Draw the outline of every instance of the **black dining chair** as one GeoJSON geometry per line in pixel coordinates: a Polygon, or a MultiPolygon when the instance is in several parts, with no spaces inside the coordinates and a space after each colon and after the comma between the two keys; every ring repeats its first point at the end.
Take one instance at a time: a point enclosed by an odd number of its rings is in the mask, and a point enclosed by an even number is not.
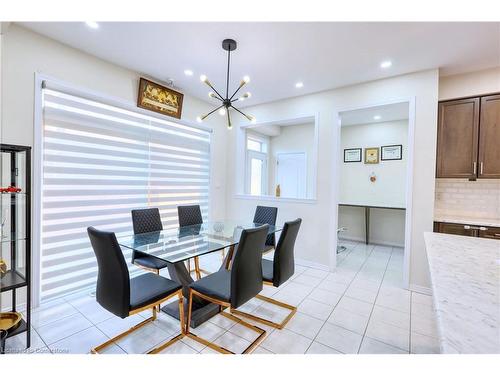
{"type": "MultiPolygon", "coordinates": [[[[276,225],[276,221],[278,208],[276,207],[262,206],[257,206],[254,216],[253,223],[256,224],[263,224],[276,225]]],[[[262,253],[266,253],[273,250],[275,247],[275,234],[273,233],[267,236],[266,242],[262,253]]]]}
{"type": "Polygon", "coordinates": [[[257,333],[258,337],[244,350],[242,354],[250,353],[264,339],[266,331],[242,320],[229,313],[222,311],[223,308],[229,308],[230,312],[247,302],[259,294],[263,288],[262,279],[262,250],[268,231],[268,224],[259,227],[243,230],[240,239],[238,246],[234,255],[231,270],[227,270],[223,267],[218,271],[190,284],[188,315],[186,334],[195,340],[221,353],[228,354],[235,354],[231,351],[190,332],[193,296],[221,306],[220,314],[236,322],[257,333]]]}
{"type": "MultiPolygon", "coordinates": [[[[163,230],[160,213],[158,208],[148,208],[146,209],[137,209],[131,211],[133,227],[134,235],[159,231],[163,230]]],[[[160,270],[168,266],[167,262],[159,258],[140,252],[134,251],[132,254],[132,263],[144,269],[155,273],[159,275],[160,270]]]]}
{"type": "Polygon", "coordinates": [[[152,273],[146,273],[130,279],[129,272],[122,251],[114,233],[102,231],[90,227],[86,229],[97,260],[98,268],[98,275],[96,289],[96,300],[103,308],[122,319],[149,309],[153,310],[151,317],[141,322],[126,331],[91,349],[91,353],[96,354],[101,350],[150,322],[156,320],[156,306],[173,297],[177,297],[179,301],[179,312],[181,333],[172,339],[149,351],[150,354],[158,353],[180,339],[185,335],[184,322],[184,311],[182,287],[179,283],[152,273]]]}
{"type": "MultiPolygon", "coordinates": [[[[200,207],[199,205],[189,205],[185,206],[177,206],[178,213],[178,217],[179,225],[180,229],[184,228],[188,226],[201,225],[203,224],[203,220],[200,207]]],[[[201,278],[201,273],[210,274],[209,272],[205,270],[200,268],[199,261],[199,257],[194,257],[194,271],[198,280],[201,278]]],[[[188,261],[188,270],[191,274],[191,264],[189,259],[188,261]]]]}
{"type": "MultiPolygon", "coordinates": [[[[263,283],[267,285],[271,285],[275,287],[279,287],[293,276],[295,267],[294,254],[294,249],[296,238],[302,221],[300,218],[293,221],[286,222],[281,233],[274,255],[273,261],[262,258],[263,283]]],[[[255,297],[264,301],[281,307],[291,311],[280,323],[273,322],[255,315],[235,310],[232,313],[243,316],[257,321],[275,328],[282,329],[294,315],[296,313],[297,307],[276,300],[259,294],[255,297]]]]}

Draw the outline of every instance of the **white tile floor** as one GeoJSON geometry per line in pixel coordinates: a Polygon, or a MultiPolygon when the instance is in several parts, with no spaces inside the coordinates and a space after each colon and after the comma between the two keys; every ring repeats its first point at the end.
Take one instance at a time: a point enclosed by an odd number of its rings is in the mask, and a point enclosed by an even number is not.
{"type": "MultiPolygon", "coordinates": [[[[267,331],[267,336],[254,353],[259,354],[284,353],[306,353],[329,354],[354,353],[439,353],[439,343],[431,297],[402,289],[403,249],[344,241],[348,249],[338,256],[338,268],[334,273],[297,265],[294,277],[280,288],[265,287],[263,294],[288,303],[298,306],[298,312],[283,330],[277,330],[258,324],[267,331]]],[[[124,319],[117,318],[99,306],[89,293],[85,292],[42,305],[33,312],[32,348],[30,352],[41,353],[88,353],[89,349],[133,325],[151,313],[146,312],[124,319]]],[[[144,353],[178,333],[179,323],[162,312],[157,320],[107,348],[106,353],[144,353]]],[[[254,334],[222,316],[216,316],[196,329],[195,333],[239,353],[255,338],[254,334]]],[[[258,300],[252,300],[242,309],[275,320],[281,320],[286,314],[285,310],[258,300]]],[[[215,353],[210,349],[186,337],[163,352],[176,354],[215,353]]],[[[25,334],[7,340],[7,350],[13,352],[23,351],[25,334]]],[[[215,254],[201,259],[203,269],[216,270],[220,263],[220,254],[215,254]]]]}

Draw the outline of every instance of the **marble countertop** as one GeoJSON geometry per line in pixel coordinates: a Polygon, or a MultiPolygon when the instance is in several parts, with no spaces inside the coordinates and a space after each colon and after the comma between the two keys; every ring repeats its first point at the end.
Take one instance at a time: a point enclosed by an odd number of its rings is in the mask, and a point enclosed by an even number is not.
{"type": "Polygon", "coordinates": [[[464,215],[459,215],[439,213],[434,215],[434,221],[439,222],[474,225],[481,226],[485,226],[500,227],[500,218],[495,219],[493,218],[484,218],[472,217],[464,215]]]}
{"type": "Polygon", "coordinates": [[[434,233],[425,233],[424,235],[431,276],[433,295],[441,341],[441,352],[450,354],[455,353],[500,353],[500,241],[489,239],[434,233]]]}

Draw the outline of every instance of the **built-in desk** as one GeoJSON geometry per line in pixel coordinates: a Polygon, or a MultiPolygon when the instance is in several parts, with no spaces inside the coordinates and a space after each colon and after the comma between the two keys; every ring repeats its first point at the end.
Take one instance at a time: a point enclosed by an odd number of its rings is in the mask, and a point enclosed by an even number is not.
{"type": "Polygon", "coordinates": [[[369,237],[370,229],[369,231],[370,223],[370,209],[374,208],[377,209],[382,209],[403,210],[404,212],[405,208],[404,207],[390,206],[385,206],[367,205],[351,203],[339,203],[339,206],[350,207],[357,207],[364,208],[365,220],[365,243],[368,244],[369,242],[369,237]]]}

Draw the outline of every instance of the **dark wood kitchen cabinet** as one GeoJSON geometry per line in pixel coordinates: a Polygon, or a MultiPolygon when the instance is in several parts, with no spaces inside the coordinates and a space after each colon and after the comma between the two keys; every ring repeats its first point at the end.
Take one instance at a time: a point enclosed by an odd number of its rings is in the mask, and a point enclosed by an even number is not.
{"type": "Polygon", "coordinates": [[[496,227],[486,227],[486,230],[480,230],[479,233],[479,237],[494,239],[500,240],[500,228],[496,227]]]}
{"type": "Polygon", "coordinates": [[[438,125],[436,178],[466,178],[470,179],[483,178],[500,178],[500,94],[440,102],[438,109],[438,125]]]}
{"type": "Polygon", "coordinates": [[[492,95],[481,98],[480,121],[478,156],[478,178],[500,178],[500,95],[492,95]]]}
{"type": "Polygon", "coordinates": [[[434,222],[434,232],[448,234],[460,235],[464,236],[477,237],[487,238],[500,240],[500,227],[483,226],[470,224],[444,223],[446,222],[434,222]]]}
{"type": "Polygon", "coordinates": [[[473,228],[472,230],[469,225],[451,223],[435,222],[434,225],[434,232],[441,233],[458,235],[475,237],[477,236],[473,228]]]}

